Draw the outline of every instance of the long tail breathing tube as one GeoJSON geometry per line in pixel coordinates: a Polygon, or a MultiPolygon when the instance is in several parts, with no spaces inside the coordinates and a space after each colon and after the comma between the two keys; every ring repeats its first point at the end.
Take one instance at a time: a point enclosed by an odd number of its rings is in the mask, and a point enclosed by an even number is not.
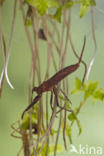
{"type": "Polygon", "coordinates": [[[83,46],[81,52],[81,53],[78,64],[80,64],[80,62],[81,62],[84,51],[86,40],[86,36],[84,36],[84,41],[83,46]]]}

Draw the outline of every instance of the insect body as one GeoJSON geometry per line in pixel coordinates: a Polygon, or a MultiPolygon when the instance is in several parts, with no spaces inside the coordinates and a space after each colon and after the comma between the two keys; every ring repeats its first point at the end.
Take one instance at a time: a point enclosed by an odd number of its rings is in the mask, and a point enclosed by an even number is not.
{"type": "Polygon", "coordinates": [[[24,111],[22,115],[22,119],[23,117],[25,112],[29,110],[40,98],[43,92],[51,91],[51,93],[53,92],[55,96],[57,104],[59,107],[58,103],[57,94],[56,96],[57,92],[55,86],[62,80],[67,76],[77,70],[79,66],[82,59],[82,56],[84,51],[86,38],[84,38],[84,42],[80,57],[78,63],[77,63],[73,65],[68,66],[62,69],[54,75],[49,79],[48,80],[43,82],[39,87],[34,87],[32,91],[33,93],[34,91],[38,94],[33,101],[24,111]]]}

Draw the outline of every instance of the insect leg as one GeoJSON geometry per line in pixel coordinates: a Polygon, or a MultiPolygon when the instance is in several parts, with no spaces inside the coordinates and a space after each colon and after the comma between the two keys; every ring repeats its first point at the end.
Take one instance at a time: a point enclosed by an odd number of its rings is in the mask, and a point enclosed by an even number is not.
{"type": "Polygon", "coordinates": [[[55,87],[54,86],[53,91],[54,93],[57,106],[59,107],[58,99],[57,88],[55,87]]]}
{"type": "MultiPolygon", "coordinates": [[[[57,88],[54,87],[53,90],[54,93],[57,106],[58,106],[62,111],[63,109],[70,112],[74,112],[73,111],[68,109],[64,107],[61,107],[58,102],[58,99],[57,88]]],[[[60,111],[61,110],[57,111],[60,112],[60,111]]]]}
{"type": "Polygon", "coordinates": [[[59,90],[61,91],[67,101],[69,101],[70,104],[72,104],[71,100],[68,98],[64,91],[60,88],[59,90]]]}
{"type": "Polygon", "coordinates": [[[50,103],[52,111],[53,111],[52,103],[53,99],[53,90],[51,90],[51,94],[50,103]]]}
{"type": "Polygon", "coordinates": [[[17,136],[16,133],[20,134],[21,132],[20,131],[20,127],[15,128],[15,126],[18,121],[17,121],[11,125],[11,127],[13,130],[11,134],[11,136],[19,139],[23,139],[22,138],[21,136],[17,136]]]}
{"type": "Polygon", "coordinates": [[[19,150],[17,154],[17,156],[20,156],[20,152],[21,153],[23,149],[23,145],[19,150]]]}
{"type": "Polygon", "coordinates": [[[23,119],[23,117],[26,111],[27,111],[32,107],[33,107],[36,102],[39,101],[39,100],[41,96],[42,95],[37,95],[39,96],[36,96],[32,103],[26,108],[22,114],[21,118],[23,119]]]}

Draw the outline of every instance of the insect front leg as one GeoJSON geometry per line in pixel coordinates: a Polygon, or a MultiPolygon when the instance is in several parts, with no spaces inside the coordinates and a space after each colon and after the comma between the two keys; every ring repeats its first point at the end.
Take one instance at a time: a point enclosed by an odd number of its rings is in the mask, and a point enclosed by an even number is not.
{"type": "Polygon", "coordinates": [[[38,88],[39,87],[34,87],[32,90],[32,95],[34,91],[35,92],[36,92],[38,88]]]}
{"type": "Polygon", "coordinates": [[[23,117],[25,113],[26,112],[31,108],[33,107],[36,102],[37,104],[37,100],[38,102],[41,97],[41,95],[37,95],[39,96],[36,96],[31,104],[26,108],[22,114],[21,118],[23,119],[23,117]]]}

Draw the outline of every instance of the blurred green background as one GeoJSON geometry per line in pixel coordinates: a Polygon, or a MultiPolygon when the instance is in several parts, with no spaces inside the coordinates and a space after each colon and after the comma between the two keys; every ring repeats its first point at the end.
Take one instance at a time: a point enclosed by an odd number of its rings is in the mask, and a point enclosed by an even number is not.
{"type": "MultiPolygon", "coordinates": [[[[0,154],[3,156],[15,156],[21,146],[21,142],[17,139],[12,138],[10,135],[12,131],[11,127],[10,127],[12,123],[19,119],[20,119],[21,114],[28,103],[28,89],[29,75],[31,62],[31,54],[30,50],[24,30],[23,22],[21,15],[21,11],[18,4],[18,7],[15,32],[13,43],[12,52],[9,63],[8,71],[10,79],[15,89],[13,90],[9,87],[5,80],[2,96],[0,100],[0,154]]],[[[99,146],[103,147],[103,156],[104,154],[104,102],[97,102],[93,105],[90,99],[87,103],[83,108],[79,116],[83,130],[81,136],[78,135],[75,125],[73,131],[73,141],[77,148],[79,144],[97,147],[99,146]]],[[[92,55],[94,46],[93,44],[91,32],[91,18],[89,13],[81,19],[78,17],[79,7],[77,6],[72,9],[72,21],[71,32],[74,44],[76,49],[79,53],[82,46],[83,40],[83,36],[88,33],[87,39],[87,43],[84,55],[84,59],[88,64],[92,55]]],[[[96,59],[91,72],[90,77],[91,80],[98,80],[100,84],[100,87],[104,88],[104,73],[103,69],[104,65],[104,13],[99,12],[98,8],[104,9],[104,0],[97,0],[97,9],[94,9],[95,19],[95,24],[96,34],[98,49],[96,59]]],[[[2,25],[6,41],[8,45],[10,32],[11,24],[13,9],[13,0],[5,0],[2,10],[2,21],[3,21],[2,25]]],[[[72,81],[71,89],[73,88],[74,82],[74,78],[79,75],[81,79],[83,72],[83,66],[78,71],[69,77],[70,81],[72,81]]],[[[81,96],[77,95],[73,95],[72,100],[73,104],[77,105],[79,100],[81,100],[81,96]]],[[[69,53],[66,61],[66,65],[71,64],[69,53]]],[[[2,57],[0,51],[0,74],[2,67],[2,57]]],[[[67,156],[70,155],[69,152],[64,152],[59,155],[63,155],[67,156]]],[[[44,58],[45,51],[46,50],[42,51],[42,55],[44,58]]],[[[45,44],[42,44],[42,49],[45,49],[45,44]]],[[[42,59],[42,65],[45,65],[44,59],[42,59]]],[[[76,154],[71,154],[73,156],[76,154]]]]}

